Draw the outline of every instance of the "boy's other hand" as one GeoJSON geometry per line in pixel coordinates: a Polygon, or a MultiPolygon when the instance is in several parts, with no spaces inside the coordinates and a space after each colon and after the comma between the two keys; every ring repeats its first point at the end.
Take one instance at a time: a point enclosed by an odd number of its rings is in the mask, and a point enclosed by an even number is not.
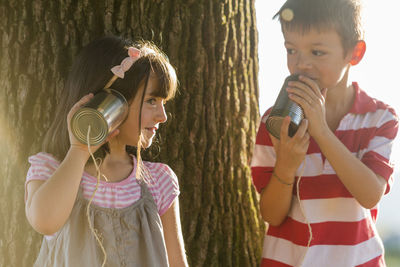
{"type": "Polygon", "coordinates": [[[309,134],[314,137],[314,138],[323,134],[328,127],[325,116],[326,112],[325,107],[325,101],[326,97],[327,89],[325,88],[321,90],[317,83],[309,77],[302,75],[299,76],[299,81],[289,81],[287,90],[289,98],[301,106],[304,112],[305,117],[309,121],[308,130],[309,134]]]}
{"type": "Polygon", "coordinates": [[[296,171],[304,159],[309,145],[310,137],[307,131],[309,124],[307,119],[303,119],[295,135],[291,138],[288,134],[290,121],[290,117],[286,116],[282,123],[280,135],[280,140],[274,137],[270,134],[271,141],[272,141],[276,154],[276,163],[275,168],[279,168],[281,170],[282,175],[294,176],[296,171]],[[286,173],[282,173],[283,169],[286,173]]]}

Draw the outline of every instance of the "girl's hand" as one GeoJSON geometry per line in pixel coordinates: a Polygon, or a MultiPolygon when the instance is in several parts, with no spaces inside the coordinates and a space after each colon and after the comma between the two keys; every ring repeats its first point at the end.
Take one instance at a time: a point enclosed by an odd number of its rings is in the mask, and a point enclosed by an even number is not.
{"type": "Polygon", "coordinates": [[[276,162],[275,169],[280,169],[280,175],[284,176],[293,177],[296,171],[304,159],[309,145],[310,137],[307,131],[308,123],[307,119],[303,119],[295,135],[291,138],[288,134],[288,132],[290,121],[290,117],[286,116],[282,123],[280,134],[280,140],[270,135],[276,154],[276,162]]]}
{"type": "MultiPolygon", "coordinates": [[[[88,152],[88,147],[87,145],[80,142],[74,135],[71,130],[71,120],[73,116],[78,110],[81,107],[92,99],[94,95],[91,93],[83,97],[72,107],[67,116],[68,129],[71,148],[76,148],[83,151],[88,152]]],[[[120,132],[117,128],[115,131],[114,131],[110,134],[109,135],[104,142],[100,144],[95,146],[91,146],[91,150],[93,153],[105,143],[115,136],[120,132]]]]}
{"type": "Polygon", "coordinates": [[[299,75],[299,81],[289,81],[287,90],[289,98],[301,106],[304,112],[305,116],[309,122],[308,130],[309,134],[315,138],[323,134],[328,128],[325,115],[326,113],[325,107],[325,103],[327,88],[321,90],[318,85],[315,81],[303,75],[299,75]]]}

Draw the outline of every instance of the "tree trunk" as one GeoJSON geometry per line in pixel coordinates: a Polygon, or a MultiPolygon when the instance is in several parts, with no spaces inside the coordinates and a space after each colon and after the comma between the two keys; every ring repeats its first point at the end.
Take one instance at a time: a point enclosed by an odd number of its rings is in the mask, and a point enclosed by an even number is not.
{"type": "Polygon", "coordinates": [[[24,212],[24,182],[29,165],[26,157],[40,151],[43,137],[54,116],[54,110],[60,97],[59,92],[63,85],[72,61],[80,48],[96,37],[110,33],[134,39],[140,38],[151,40],[164,50],[177,70],[180,85],[178,96],[167,104],[168,122],[160,128],[159,143],[160,152],[155,155],[155,160],[169,164],[179,178],[181,192],[180,203],[183,234],[190,266],[255,266],[259,263],[264,226],[258,212],[257,196],[252,186],[249,165],[259,117],[257,75],[258,69],[256,20],[253,0],[197,1],[153,0],[59,1],[3,0],[0,4],[0,148],[1,152],[0,161],[0,266],[31,266],[37,255],[42,237],[33,230],[27,222],[24,212]]]}

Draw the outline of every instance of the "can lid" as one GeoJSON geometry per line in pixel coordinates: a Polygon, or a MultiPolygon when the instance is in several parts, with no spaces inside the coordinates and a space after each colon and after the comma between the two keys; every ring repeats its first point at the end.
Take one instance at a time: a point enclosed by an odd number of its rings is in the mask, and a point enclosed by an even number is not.
{"type": "MultiPolygon", "coordinates": [[[[266,123],[266,127],[267,129],[271,134],[271,135],[278,139],[280,139],[280,133],[283,121],[285,118],[285,116],[275,116],[271,114],[267,117],[266,123]]],[[[291,137],[293,137],[297,131],[298,127],[300,126],[291,120],[289,125],[288,134],[291,137]]]]}
{"type": "Polygon", "coordinates": [[[266,123],[266,127],[267,129],[271,134],[273,136],[278,139],[280,139],[280,132],[282,123],[284,119],[284,117],[278,116],[270,116],[272,115],[268,116],[266,123]]]}
{"type": "Polygon", "coordinates": [[[74,115],[71,121],[71,130],[75,137],[83,144],[87,144],[87,135],[89,126],[90,124],[90,132],[89,139],[90,145],[98,145],[104,141],[108,135],[108,126],[107,122],[104,118],[100,112],[95,109],[89,108],[80,108],[74,115]]]}

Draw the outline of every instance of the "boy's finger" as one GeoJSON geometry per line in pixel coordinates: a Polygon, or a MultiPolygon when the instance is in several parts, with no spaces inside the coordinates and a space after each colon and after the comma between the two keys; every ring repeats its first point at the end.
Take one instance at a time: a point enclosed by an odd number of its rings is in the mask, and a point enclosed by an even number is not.
{"type": "Polygon", "coordinates": [[[308,121],[307,119],[303,119],[301,122],[299,127],[295,135],[295,137],[301,138],[306,134],[308,127],[308,121]]]}
{"type": "Polygon", "coordinates": [[[277,150],[278,146],[278,144],[279,140],[269,133],[270,138],[273,145],[275,149],[275,151],[277,150]]]}
{"type": "Polygon", "coordinates": [[[290,116],[286,116],[282,122],[281,128],[280,131],[280,139],[282,140],[286,140],[288,136],[288,132],[289,126],[291,120],[290,116]]]}
{"type": "Polygon", "coordinates": [[[304,75],[299,75],[299,80],[305,84],[309,87],[310,87],[313,93],[317,96],[321,95],[321,91],[317,83],[312,79],[304,75]]]}

